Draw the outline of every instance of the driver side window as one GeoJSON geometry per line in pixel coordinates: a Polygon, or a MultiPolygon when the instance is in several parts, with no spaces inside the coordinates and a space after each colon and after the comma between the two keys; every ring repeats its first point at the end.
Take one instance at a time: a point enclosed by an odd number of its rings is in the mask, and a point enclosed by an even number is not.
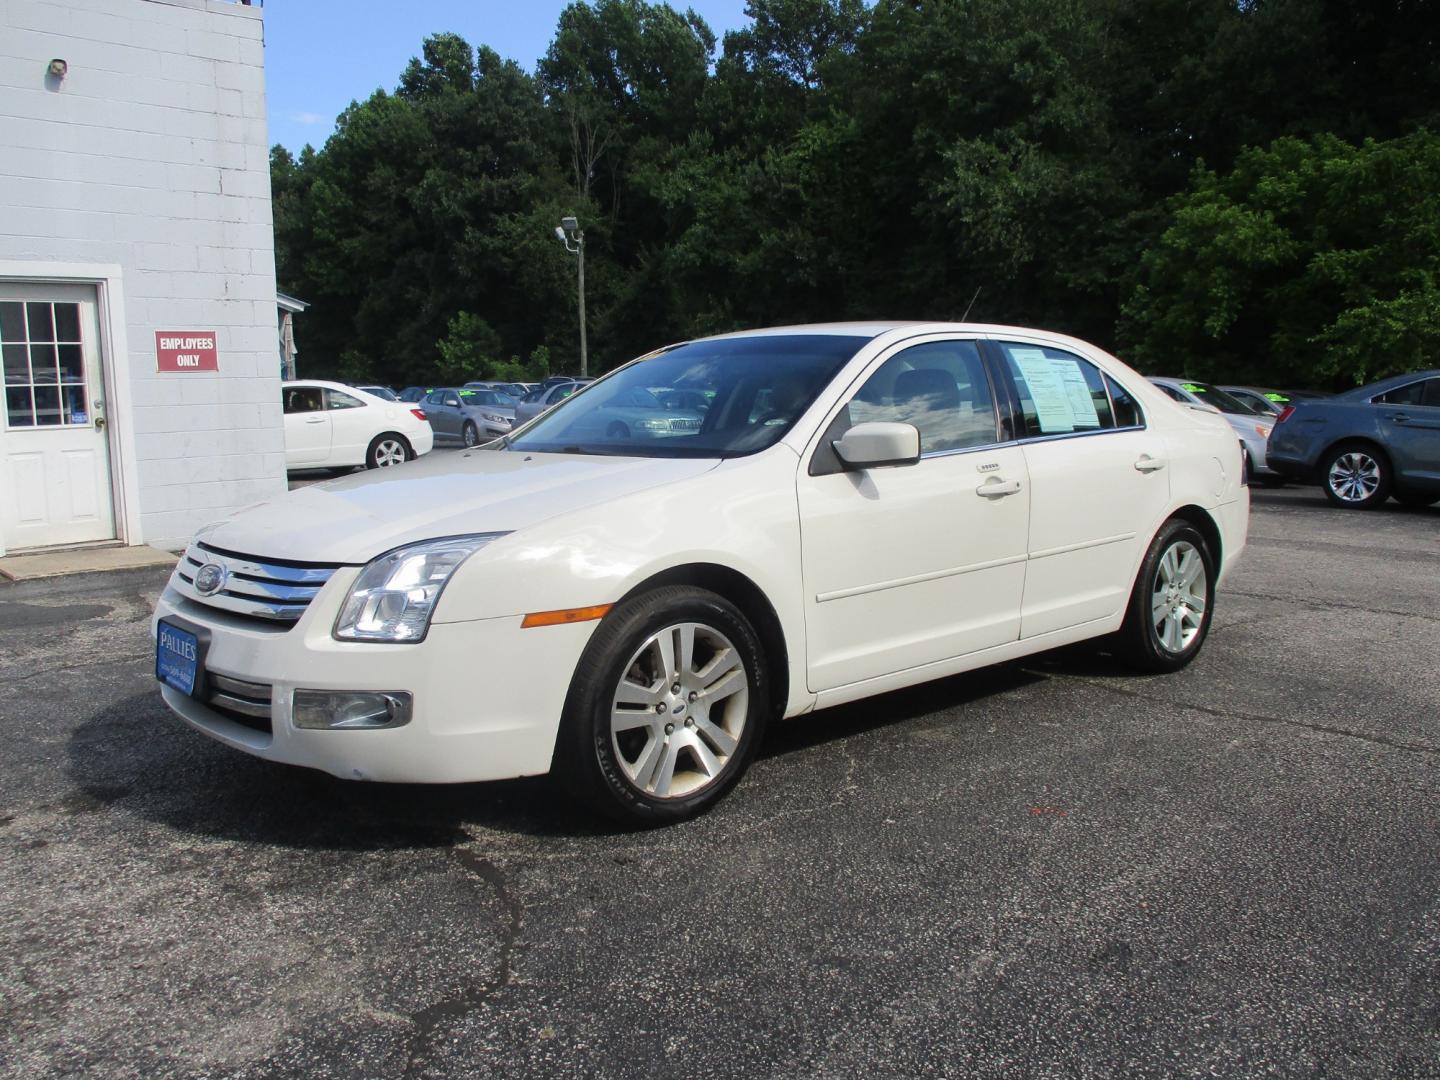
{"type": "Polygon", "coordinates": [[[922,454],[994,444],[998,441],[994,397],[975,341],[942,341],[916,345],[893,356],[871,375],[848,405],[851,425],[875,421],[902,422],[918,428],[922,454]]]}

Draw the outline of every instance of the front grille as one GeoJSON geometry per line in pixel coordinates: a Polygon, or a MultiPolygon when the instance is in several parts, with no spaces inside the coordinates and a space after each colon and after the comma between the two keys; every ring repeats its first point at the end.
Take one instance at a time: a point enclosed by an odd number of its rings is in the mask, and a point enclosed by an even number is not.
{"type": "Polygon", "coordinates": [[[206,672],[205,702],[212,710],[241,725],[267,734],[272,734],[271,685],[254,683],[206,672]]]}
{"type": "Polygon", "coordinates": [[[686,432],[699,432],[701,425],[701,421],[697,419],[683,418],[674,418],[669,421],[671,431],[686,432]]]}
{"type": "Polygon", "coordinates": [[[172,577],[172,587],[191,601],[218,609],[272,622],[293,623],[299,620],[311,601],[340,566],[336,565],[287,561],[269,561],[212,547],[196,541],[190,545],[172,577]],[[203,595],[196,587],[196,576],[203,566],[211,563],[219,565],[224,572],[220,589],[203,595]]]}

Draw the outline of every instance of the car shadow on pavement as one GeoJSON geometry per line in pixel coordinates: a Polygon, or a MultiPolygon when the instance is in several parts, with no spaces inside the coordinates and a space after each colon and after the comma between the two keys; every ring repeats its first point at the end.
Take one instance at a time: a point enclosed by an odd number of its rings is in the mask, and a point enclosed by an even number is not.
{"type": "MultiPolygon", "coordinates": [[[[471,827],[535,836],[578,838],[629,834],[633,828],[609,822],[574,802],[548,777],[456,785],[371,784],[338,779],[317,771],[264,761],[226,747],[189,728],[164,706],[157,694],[146,692],[118,701],[81,723],[68,740],[69,775],[80,790],[67,801],[75,812],[126,813],[192,836],[310,850],[373,851],[451,847],[464,842],[471,827]]],[[[811,751],[855,734],[896,726],[1041,681],[1043,677],[1012,663],[921,685],[771,725],[758,755],[765,759],[811,751]]]]}

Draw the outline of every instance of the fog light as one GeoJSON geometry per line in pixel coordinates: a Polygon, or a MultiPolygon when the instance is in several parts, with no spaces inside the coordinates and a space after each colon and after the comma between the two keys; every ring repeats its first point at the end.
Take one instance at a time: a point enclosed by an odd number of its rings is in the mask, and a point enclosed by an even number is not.
{"type": "Polygon", "coordinates": [[[340,730],[371,730],[401,727],[409,723],[412,715],[412,695],[408,692],[358,692],[297,689],[293,695],[292,719],[295,727],[305,729],[340,730]]]}

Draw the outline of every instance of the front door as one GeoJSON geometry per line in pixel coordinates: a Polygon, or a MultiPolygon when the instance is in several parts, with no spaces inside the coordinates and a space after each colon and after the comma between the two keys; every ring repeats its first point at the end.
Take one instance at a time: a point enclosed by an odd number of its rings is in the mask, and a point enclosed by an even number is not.
{"type": "Polygon", "coordinates": [[[809,690],[818,692],[1016,641],[1019,633],[1030,495],[1022,450],[999,436],[994,393],[974,340],[936,339],[900,349],[877,366],[832,421],[798,479],[806,621],[809,690]],[[855,471],[842,470],[828,447],[848,426],[869,421],[912,423],[920,431],[922,457],[916,464],[855,471]]]}
{"type": "Polygon", "coordinates": [[[1419,480],[1430,485],[1440,480],[1440,378],[1430,378],[1387,393],[1377,400],[1380,416],[1379,425],[1383,443],[1391,455],[1403,486],[1406,480],[1419,480]]]}
{"type": "Polygon", "coordinates": [[[287,466],[291,468],[308,466],[317,467],[327,463],[331,454],[332,431],[330,418],[325,410],[323,387],[300,384],[286,384],[282,391],[287,466]]]}
{"type": "Polygon", "coordinates": [[[0,283],[0,339],[5,385],[5,417],[0,442],[0,537],[6,550],[109,540],[116,537],[96,295],[94,287],[0,283]]]}

